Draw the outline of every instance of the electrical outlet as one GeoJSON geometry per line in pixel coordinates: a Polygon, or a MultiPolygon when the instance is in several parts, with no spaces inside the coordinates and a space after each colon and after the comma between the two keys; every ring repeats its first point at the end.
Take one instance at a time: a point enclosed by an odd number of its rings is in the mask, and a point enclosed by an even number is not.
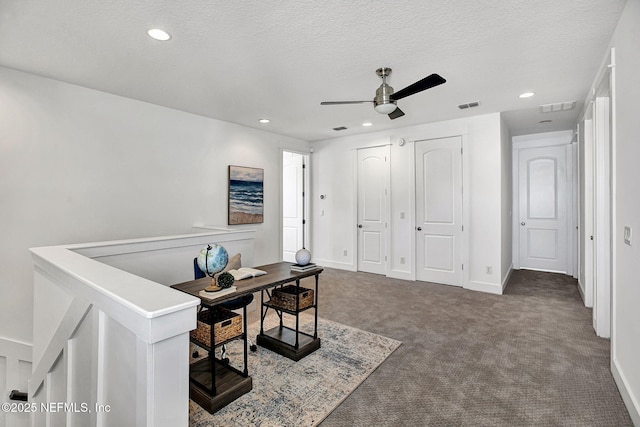
{"type": "Polygon", "coordinates": [[[625,226],[624,229],[624,241],[627,245],[631,246],[632,236],[632,230],[631,226],[625,226]]]}
{"type": "Polygon", "coordinates": [[[345,249],[343,252],[343,256],[347,256],[348,254],[347,250],[345,249]]]}
{"type": "Polygon", "coordinates": [[[400,212],[400,219],[405,219],[405,212],[400,212]]]}
{"type": "Polygon", "coordinates": [[[400,257],[400,264],[405,264],[405,257],[400,257]]]}
{"type": "Polygon", "coordinates": [[[492,266],[486,266],[486,274],[492,274],[492,266]]]}

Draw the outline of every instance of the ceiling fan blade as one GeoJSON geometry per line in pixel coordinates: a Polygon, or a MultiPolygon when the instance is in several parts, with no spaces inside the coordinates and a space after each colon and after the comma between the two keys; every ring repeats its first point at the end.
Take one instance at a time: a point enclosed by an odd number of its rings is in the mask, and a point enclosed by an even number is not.
{"type": "Polygon", "coordinates": [[[332,105],[351,104],[356,104],[373,102],[372,100],[370,101],[338,101],[326,102],[322,102],[319,104],[324,105],[332,105]]]}
{"type": "Polygon", "coordinates": [[[408,86],[396,92],[389,97],[393,100],[398,100],[403,98],[425,90],[442,84],[447,81],[438,74],[431,74],[423,79],[408,86]]]}
{"type": "Polygon", "coordinates": [[[389,114],[388,115],[391,120],[404,116],[405,114],[400,108],[396,108],[394,111],[389,114]]]}

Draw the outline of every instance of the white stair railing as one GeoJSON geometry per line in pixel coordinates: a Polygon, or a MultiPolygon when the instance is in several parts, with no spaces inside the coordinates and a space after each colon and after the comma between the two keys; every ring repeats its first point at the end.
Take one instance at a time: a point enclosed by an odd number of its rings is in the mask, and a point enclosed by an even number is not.
{"type": "Polygon", "coordinates": [[[188,427],[189,403],[189,331],[196,327],[196,311],[199,300],[165,285],[192,279],[192,260],[201,246],[209,242],[220,242],[224,245],[246,251],[248,258],[252,256],[253,233],[228,233],[221,232],[81,245],[31,248],[34,265],[34,312],[33,369],[28,392],[32,426],[131,426],[188,427]],[[163,284],[137,275],[146,271],[161,278],[165,268],[167,280],[163,284]],[[131,265],[135,259],[136,275],[117,267],[113,264],[131,265]],[[176,275],[175,265],[181,265],[180,274],[176,275]]]}

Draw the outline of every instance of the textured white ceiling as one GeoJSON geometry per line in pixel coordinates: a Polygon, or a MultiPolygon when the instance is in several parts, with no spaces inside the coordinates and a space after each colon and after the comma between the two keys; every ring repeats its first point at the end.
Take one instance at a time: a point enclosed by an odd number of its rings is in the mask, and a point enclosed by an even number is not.
{"type": "Polygon", "coordinates": [[[182,0],[0,0],[0,64],[67,82],[160,105],[312,141],[353,134],[502,111],[514,135],[571,128],[593,80],[626,0],[411,0],[389,2],[376,0],[256,1],[182,0]],[[372,99],[380,82],[374,71],[383,65],[394,69],[388,82],[396,91],[432,73],[442,74],[448,83],[398,101],[406,116],[392,121],[374,111],[371,104],[320,106],[321,101],[372,99]],[[540,115],[537,105],[573,100],[579,101],[575,112],[540,115]],[[174,36],[169,42],[157,42],[146,35],[147,28],[163,28],[174,36]],[[459,110],[456,105],[480,100],[479,108],[459,110]],[[518,94],[533,90],[537,95],[523,101],[518,94]],[[257,123],[263,116],[272,119],[268,126],[257,123]],[[338,133],[331,128],[344,125],[349,129],[338,133]],[[551,118],[553,123],[543,126],[537,121],[551,118]],[[373,121],[373,127],[362,128],[363,121],[373,121]]]}

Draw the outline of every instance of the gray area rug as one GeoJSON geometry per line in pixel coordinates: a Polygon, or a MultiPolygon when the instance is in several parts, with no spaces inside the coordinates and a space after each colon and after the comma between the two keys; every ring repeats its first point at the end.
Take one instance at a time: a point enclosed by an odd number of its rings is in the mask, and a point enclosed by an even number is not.
{"type": "MultiPolygon", "coordinates": [[[[239,398],[214,414],[210,414],[194,402],[190,401],[190,427],[219,426],[259,426],[264,427],[313,426],[319,423],[351,393],[390,355],[400,346],[401,342],[324,319],[318,317],[318,334],[321,340],[321,348],[297,362],[260,347],[256,353],[249,352],[249,372],[253,380],[253,390],[239,398]]],[[[239,340],[228,345],[228,356],[232,365],[242,368],[242,346],[239,340]]],[[[303,313],[301,317],[301,331],[313,332],[313,316],[303,313]]],[[[275,315],[269,315],[265,321],[265,329],[276,326],[278,319],[275,315]]],[[[259,330],[259,321],[249,325],[249,336],[255,338],[259,330]]]]}

